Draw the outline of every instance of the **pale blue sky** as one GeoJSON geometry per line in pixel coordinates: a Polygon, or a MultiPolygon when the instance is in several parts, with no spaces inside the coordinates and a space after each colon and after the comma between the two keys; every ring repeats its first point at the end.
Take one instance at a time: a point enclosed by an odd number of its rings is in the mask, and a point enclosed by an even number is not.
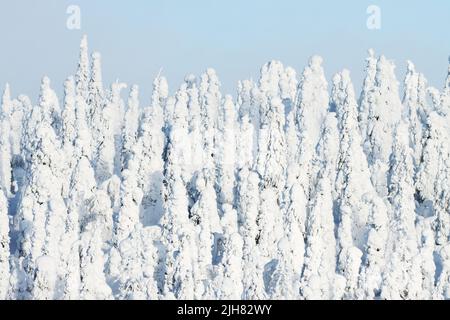
{"type": "Polygon", "coordinates": [[[41,77],[48,74],[54,87],[61,93],[63,80],[75,71],[80,37],[85,33],[89,38],[90,49],[101,51],[103,58],[104,82],[109,83],[117,78],[123,81],[140,85],[145,103],[150,99],[152,80],[162,66],[172,90],[179,85],[187,73],[199,74],[208,67],[216,68],[225,92],[234,94],[237,80],[258,76],[260,66],[269,60],[277,59],[301,72],[309,57],[315,53],[323,56],[327,77],[344,68],[350,69],[357,91],[361,85],[367,49],[371,47],[396,62],[398,79],[403,80],[406,60],[412,60],[419,71],[424,72],[432,86],[442,87],[450,53],[450,1],[390,0],[301,1],[295,0],[190,0],[134,0],[122,1],[100,0],[1,0],[0,5],[0,86],[10,82],[14,96],[25,92],[36,102],[41,77]],[[82,16],[81,30],[71,31],[66,28],[66,7],[71,4],[80,5],[82,16]],[[366,9],[371,3],[381,8],[382,28],[376,31],[368,30],[366,9]]]}

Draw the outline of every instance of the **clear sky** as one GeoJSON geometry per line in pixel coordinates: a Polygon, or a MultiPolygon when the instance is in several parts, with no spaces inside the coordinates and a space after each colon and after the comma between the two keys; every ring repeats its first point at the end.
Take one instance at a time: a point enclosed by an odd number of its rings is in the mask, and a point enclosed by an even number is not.
{"type": "Polygon", "coordinates": [[[125,1],[111,0],[1,0],[0,5],[0,87],[9,81],[13,94],[26,93],[36,102],[41,77],[48,74],[56,91],[61,92],[64,79],[75,71],[78,55],[79,40],[83,34],[88,34],[90,49],[102,52],[104,82],[109,84],[117,78],[130,84],[137,83],[142,89],[141,97],[146,103],[150,98],[152,81],[161,67],[173,91],[188,73],[199,74],[210,66],[217,70],[225,92],[234,94],[238,79],[257,78],[261,65],[270,60],[277,59],[301,72],[309,57],[315,53],[323,56],[327,77],[344,68],[350,69],[357,91],[361,86],[367,49],[371,47],[396,62],[398,79],[403,81],[406,59],[412,60],[419,71],[425,73],[431,85],[441,88],[446,74],[450,52],[450,0],[421,0],[311,0],[307,1],[291,0],[132,0],[125,1]],[[66,10],[69,5],[78,5],[81,10],[81,30],[69,30],[66,26],[67,15],[66,10]],[[369,16],[366,12],[368,5],[377,5],[381,10],[381,30],[369,30],[365,24],[369,16]]]}

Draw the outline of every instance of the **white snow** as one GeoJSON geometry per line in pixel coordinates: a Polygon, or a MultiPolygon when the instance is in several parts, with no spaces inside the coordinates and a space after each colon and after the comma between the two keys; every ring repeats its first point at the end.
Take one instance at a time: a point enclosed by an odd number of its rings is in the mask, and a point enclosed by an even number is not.
{"type": "Polygon", "coordinates": [[[340,72],[327,82],[320,56],[313,56],[301,73],[274,60],[262,66],[259,79],[239,81],[236,98],[223,92],[216,70],[208,69],[201,76],[188,75],[172,96],[165,78],[159,73],[153,83],[153,94],[148,104],[139,98],[139,88],[116,81],[107,88],[102,81],[101,55],[96,52],[89,56],[87,37],[82,38],[77,71],[64,82],[64,97],[59,99],[47,76],[42,79],[40,97],[34,105],[27,96],[12,97],[9,85],[5,87],[0,108],[0,299],[405,299],[450,299],[450,90],[450,68],[443,89],[428,88],[426,78],[408,61],[401,93],[393,62],[369,49],[363,90],[357,99],[348,69],[340,72]]]}

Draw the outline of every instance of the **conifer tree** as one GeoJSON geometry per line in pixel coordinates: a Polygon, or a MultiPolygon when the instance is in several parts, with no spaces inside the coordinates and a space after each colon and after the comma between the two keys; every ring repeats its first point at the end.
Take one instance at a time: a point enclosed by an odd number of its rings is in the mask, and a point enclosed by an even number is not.
{"type": "Polygon", "coordinates": [[[195,297],[199,299],[204,298],[209,294],[210,279],[209,276],[212,271],[213,260],[214,234],[221,231],[216,195],[213,183],[212,173],[205,169],[196,174],[195,179],[196,200],[190,210],[190,220],[194,223],[197,235],[198,257],[197,269],[195,272],[195,297]]]}
{"type": "Polygon", "coordinates": [[[112,234],[105,234],[105,227],[109,227],[105,223],[105,219],[111,218],[112,214],[110,211],[110,203],[107,195],[100,190],[91,201],[88,212],[89,218],[82,224],[80,238],[80,250],[79,254],[80,260],[80,274],[81,278],[80,289],[80,298],[90,300],[94,299],[99,300],[112,299],[112,292],[106,281],[105,270],[106,257],[105,252],[105,237],[110,238],[112,234]]]}
{"type": "Polygon", "coordinates": [[[407,74],[405,78],[405,92],[403,100],[403,103],[405,107],[405,113],[404,117],[409,124],[410,138],[410,145],[413,150],[413,159],[414,169],[416,172],[420,164],[423,148],[423,143],[425,132],[425,125],[427,116],[429,112],[429,109],[427,105],[426,94],[426,80],[423,75],[415,71],[414,64],[408,60],[408,65],[407,74]]]}
{"type": "Polygon", "coordinates": [[[368,123],[370,110],[374,102],[372,93],[375,87],[375,80],[377,69],[377,64],[378,60],[375,56],[375,53],[373,49],[369,49],[368,52],[369,55],[366,59],[365,78],[363,83],[363,87],[359,98],[358,105],[358,120],[361,132],[362,142],[366,141],[368,134],[368,123]]]}
{"type": "Polygon", "coordinates": [[[163,129],[164,125],[163,110],[165,107],[168,93],[166,80],[162,76],[154,79],[154,83],[151,106],[144,108],[139,128],[138,139],[136,144],[131,151],[135,160],[139,163],[138,184],[143,192],[143,196],[140,213],[141,220],[144,225],[153,225],[158,223],[162,215],[162,195],[163,173],[163,150],[166,143],[163,129]]]}
{"type": "Polygon", "coordinates": [[[2,99],[0,114],[0,188],[6,194],[4,195],[8,197],[12,196],[12,170],[11,163],[12,159],[11,152],[11,141],[10,137],[11,133],[10,116],[11,102],[9,85],[6,85],[5,90],[3,94],[2,99]]]}
{"type": "Polygon", "coordinates": [[[88,43],[86,34],[82,38],[80,45],[80,50],[79,57],[78,66],[75,78],[76,88],[76,94],[87,102],[88,98],[89,92],[88,93],[90,75],[89,64],[88,43]]]}
{"type": "Polygon", "coordinates": [[[336,174],[337,147],[334,141],[336,141],[338,136],[336,119],[334,115],[330,114],[325,121],[324,130],[319,146],[316,164],[319,168],[313,194],[313,199],[310,205],[306,229],[306,245],[304,266],[302,274],[302,280],[301,293],[304,298],[309,299],[333,299],[333,294],[335,277],[336,261],[336,241],[334,235],[334,225],[333,206],[335,194],[332,187],[335,180],[336,174]]]}
{"type": "Polygon", "coordinates": [[[125,168],[130,153],[132,148],[137,140],[139,121],[140,116],[139,99],[139,90],[138,86],[134,85],[131,89],[128,101],[128,108],[125,114],[125,122],[123,130],[123,149],[121,153],[122,161],[121,167],[125,168]]]}
{"type": "Polygon", "coordinates": [[[450,156],[450,151],[446,142],[450,134],[450,130],[448,127],[448,118],[437,112],[431,112],[427,119],[426,128],[426,138],[424,145],[421,165],[417,174],[417,180],[416,187],[420,196],[419,199],[425,209],[431,205],[435,219],[433,227],[435,235],[436,244],[441,245],[447,243],[450,232],[448,209],[449,197],[447,180],[448,182],[449,171],[446,164],[450,156]]]}
{"type": "Polygon", "coordinates": [[[218,134],[217,159],[217,166],[216,170],[218,171],[217,177],[218,200],[219,204],[227,204],[234,205],[235,174],[236,156],[236,122],[237,120],[235,107],[231,96],[227,95],[224,100],[221,108],[219,114],[218,134]]]}
{"type": "Polygon", "coordinates": [[[421,293],[421,274],[420,265],[418,259],[418,251],[417,238],[415,224],[415,210],[413,174],[412,150],[409,143],[408,125],[403,123],[398,126],[394,143],[388,182],[389,186],[389,197],[393,211],[391,231],[394,237],[390,242],[388,249],[388,260],[384,276],[381,296],[387,299],[417,299],[421,293]]]}
{"type": "Polygon", "coordinates": [[[263,276],[263,270],[264,266],[261,254],[257,221],[259,201],[259,178],[256,172],[251,171],[247,168],[242,168],[238,175],[238,211],[239,233],[241,234],[243,242],[243,255],[242,259],[243,273],[243,290],[242,299],[263,299],[267,297],[265,290],[263,276]]]}
{"type": "Polygon", "coordinates": [[[368,109],[367,130],[365,138],[364,145],[372,176],[371,180],[376,190],[381,197],[386,197],[388,193],[387,186],[387,172],[389,168],[389,158],[392,151],[393,139],[396,126],[400,120],[403,112],[398,90],[398,82],[396,79],[394,71],[395,67],[392,62],[381,56],[378,60],[374,88],[369,93],[369,100],[372,101],[369,105],[368,109]]]}
{"type": "Polygon", "coordinates": [[[188,134],[188,123],[186,115],[187,109],[187,100],[186,87],[182,86],[178,92],[174,112],[168,127],[169,131],[169,135],[165,155],[164,182],[164,189],[163,193],[164,199],[164,215],[162,221],[164,227],[163,234],[163,242],[166,248],[164,296],[168,298],[174,297],[178,299],[193,299],[194,295],[193,263],[196,256],[195,233],[192,223],[189,218],[187,191],[186,188],[186,175],[188,172],[186,165],[190,158],[183,152],[188,149],[184,143],[188,134]]]}
{"type": "Polygon", "coordinates": [[[0,188],[0,299],[2,300],[6,299],[9,287],[10,269],[10,262],[9,255],[10,257],[9,230],[9,225],[8,204],[7,199],[2,190],[0,188]]]}

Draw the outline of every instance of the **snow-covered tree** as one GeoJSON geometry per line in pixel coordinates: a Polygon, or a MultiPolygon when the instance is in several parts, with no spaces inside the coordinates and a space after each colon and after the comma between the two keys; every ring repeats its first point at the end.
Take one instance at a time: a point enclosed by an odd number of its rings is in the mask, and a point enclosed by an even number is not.
{"type": "Polygon", "coordinates": [[[215,139],[217,127],[219,109],[222,98],[220,91],[220,82],[214,69],[207,69],[205,73],[201,75],[200,88],[199,86],[200,96],[201,121],[203,148],[203,168],[213,169],[215,165],[215,151],[216,153],[215,139]]]}
{"type": "Polygon", "coordinates": [[[376,199],[372,204],[368,219],[368,227],[367,241],[364,248],[363,264],[359,281],[360,281],[360,290],[358,294],[360,298],[369,299],[373,299],[380,296],[381,292],[382,279],[382,275],[385,269],[387,257],[386,258],[389,227],[388,222],[388,213],[384,204],[381,200],[376,199]]]}
{"type": "MultiPolygon", "coordinates": [[[[61,130],[61,138],[62,148],[68,161],[67,165],[63,169],[65,175],[71,175],[74,166],[75,166],[77,159],[74,155],[75,148],[75,141],[77,136],[76,109],[75,83],[73,77],[66,78],[64,85],[64,107],[61,116],[62,127],[61,130]]],[[[63,191],[64,197],[68,197],[70,180],[69,178],[64,181],[63,191]]]]}
{"type": "Polygon", "coordinates": [[[139,101],[139,89],[137,85],[133,85],[131,89],[128,101],[128,107],[125,116],[125,122],[123,130],[123,149],[121,154],[122,160],[122,168],[124,168],[129,156],[130,151],[134,144],[136,143],[137,139],[138,130],[140,114],[139,101]]]}
{"type": "Polygon", "coordinates": [[[10,269],[10,248],[9,227],[9,223],[8,206],[7,199],[2,190],[0,188],[0,300],[6,299],[9,287],[10,269]]]}
{"type": "Polygon", "coordinates": [[[277,248],[276,245],[281,238],[283,233],[282,214],[282,209],[280,208],[278,199],[279,195],[275,188],[260,189],[260,193],[259,200],[260,198],[259,210],[256,222],[258,226],[258,233],[257,237],[261,254],[268,262],[275,256],[277,248]]]}
{"type": "Polygon", "coordinates": [[[296,70],[291,67],[286,67],[280,76],[279,86],[280,88],[281,97],[286,103],[292,109],[297,92],[298,83],[296,70]]]}
{"type": "Polygon", "coordinates": [[[242,168],[249,168],[253,167],[254,159],[254,134],[255,130],[248,113],[243,115],[239,117],[239,123],[238,121],[239,128],[237,128],[236,139],[236,169],[238,170],[242,168]]]}
{"type": "Polygon", "coordinates": [[[238,195],[238,211],[239,233],[241,234],[243,242],[243,255],[242,259],[243,273],[243,289],[242,299],[263,299],[267,297],[265,290],[263,276],[263,271],[264,267],[259,244],[259,228],[257,223],[259,200],[259,178],[257,173],[249,170],[248,168],[243,168],[238,175],[238,185],[237,189],[238,195]]]}
{"type": "MultiPolygon", "coordinates": [[[[33,108],[30,99],[24,95],[19,95],[12,117],[13,120],[15,116],[21,119],[21,124],[17,123],[18,119],[10,121],[11,132],[12,166],[11,164],[12,174],[12,185],[11,190],[16,200],[18,200],[20,196],[20,192],[25,184],[26,169],[27,163],[26,165],[23,149],[22,141],[25,135],[27,119],[33,108]]],[[[19,201],[14,201],[13,204],[12,211],[15,212],[19,201]]],[[[16,225],[14,222],[14,230],[16,230],[16,225]]]]}
{"type": "Polygon", "coordinates": [[[138,188],[137,181],[137,170],[135,161],[130,161],[128,168],[122,172],[122,180],[120,192],[121,202],[115,234],[116,239],[114,240],[118,243],[127,238],[138,223],[140,222],[139,217],[139,209],[142,198],[142,191],[138,188]]]}
{"type": "Polygon", "coordinates": [[[195,298],[198,299],[204,298],[209,292],[210,278],[209,276],[212,271],[213,259],[214,233],[221,232],[220,220],[217,205],[216,195],[213,183],[212,173],[205,169],[197,173],[194,180],[195,184],[196,200],[190,210],[191,219],[195,225],[197,237],[198,256],[197,261],[197,270],[195,270],[195,298]]]}
{"type": "MultiPolygon", "coordinates": [[[[285,232],[285,236],[278,245],[281,248],[287,248],[281,258],[286,259],[280,267],[285,267],[290,268],[291,277],[299,277],[303,266],[305,253],[306,220],[309,196],[303,188],[300,173],[305,169],[299,165],[299,144],[297,131],[296,116],[297,112],[296,108],[291,108],[287,115],[285,129],[285,133],[287,149],[286,154],[287,160],[285,177],[286,181],[283,193],[283,213],[284,217],[283,222],[285,232]]],[[[293,280],[288,277],[284,277],[285,281],[294,285],[286,288],[294,288],[298,289],[299,283],[298,279],[293,280]]],[[[296,290],[295,295],[290,294],[291,298],[297,297],[299,292],[296,290]]]]}
{"type": "Polygon", "coordinates": [[[64,108],[62,112],[62,141],[65,149],[68,154],[71,154],[75,141],[77,134],[78,129],[76,125],[76,102],[75,83],[73,77],[69,77],[64,84],[64,108]]]}
{"type": "Polygon", "coordinates": [[[112,292],[106,281],[105,268],[106,259],[105,252],[105,238],[111,238],[111,232],[108,232],[108,225],[104,222],[112,219],[112,213],[110,209],[110,204],[109,197],[103,191],[99,191],[95,196],[91,202],[88,213],[89,217],[86,217],[81,229],[80,240],[80,250],[79,254],[80,260],[80,274],[81,278],[80,289],[80,298],[90,300],[95,299],[99,300],[112,299],[112,292]]]}
{"type": "Polygon", "coordinates": [[[175,256],[172,268],[173,272],[169,273],[170,277],[167,277],[168,288],[171,290],[165,294],[167,298],[172,296],[179,300],[184,300],[193,299],[194,295],[194,274],[195,266],[192,264],[195,259],[195,242],[193,241],[191,232],[182,232],[179,236],[179,248],[174,252],[169,251],[169,254],[173,254],[175,256]]]}
{"type": "Polygon", "coordinates": [[[441,299],[450,300],[450,245],[446,244],[440,249],[439,254],[439,258],[442,265],[442,269],[438,279],[436,285],[433,297],[433,299],[441,299]]]}
{"type": "Polygon", "coordinates": [[[243,290],[242,275],[242,258],[243,242],[238,230],[238,221],[237,212],[229,204],[225,204],[222,210],[224,213],[221,219],[221,223],[223,230],[223,237],[219,240],[220,254],[220,261],[215,269],[214,287],[216,292],[215,297],[219,299],[228,300],[232,299],[236,300],[241,298],[243,290]]]}
{"type": "Polygon", "coordinates": [[[417,180],[416,187],[419,193],[421,203],[423,208],[431,207],[436,219],[433,226],[435,232],[436,244],[440,245],[444,244],[449,240],[450,230],[448,207],[450,200],[448,183],[449,171],[447,164],[450,158],[450,150],[447,142],[450,136],[449,118],[437,112],[431,112],[427,119],[426,128],[426,138],[423,151],[422,160],[417,176],[417,180]]]}
{"type": "MultiPolygon", "coordinates": [[[[100,53],[94,52],[91,57],[92,59],[92,63],[90,71],[90,76],[88,86],[88,96],[86,101],[88,105],[87,114],[88,121],[93,124],[101,119],[104,103],[105,95],[102,78],[101,57],[100,53]]],[[[101,132],[97,133],[101,135],[101,132]]]]}
{"type": "Polygon", "coordinates": [[[329,299],[333,298],[333,286],[335,270],[335,259],[336,259],[333,230],[332,199],[330,182],[324,177],[319,183],[316,199],[308,219],[305,256],[304,267],[302,278],[301,294],[306,299],[329,299]]]}
{"type": "Polygon", "coordinates": [[[307,177],[309,173],[308,168],[311,160],[314,154],[314,149],[319,141],[323,125],[329,105],[329,97],[327,87],[328,86],[322,66],[322,58],[318,56],[313,56],[310,60],[309,64],[303,72],[299,85],[295,106],[297,130],[300,145],[299,154],[300,165],[304,168],[302,171],[302,184],[307,191],[308,185],[307,177]]]}
{"type": "Polygon", "coordinates": [[[51,256],[44,255],[39,257],[36,261],[36,265],[35,270],[33,276],[33,283],[32,296],[34,300],[53,300],[59,298],[55,293],[57,282],[57,261],[51,256]]]}
{"type": "Polygon", "coordinates": [[[189,75],[185,78],[185,82],[187,85],[188,102],[189,134],[189,139],[191,142],[191,170],[193,174],[203,168],[203,149],[202,130],[201,126],[202,120],[202,113],[200,103],[199,89],[198,89],[196,77],[193,75],[189,75]]]}
{"type": "Polygon", "coordinates": [[[433,294],[435,282],[435,277],[436,267],[434,258],[435,244],[435,240],[434,233],[432,229],[433,217],[423,217],[418,215],[416,226],[419,250],[419,255],[417,258],[419,262],[421,274],[421,279],[420,284],[422,289],[419,298],[422,299],[431,299],[433,294]]]}
{"type": "Polygon", "coordinates": [[[415,299],[419,298],[422,290],[421,281],[421,275],[418,246],[415,225],[415,205],[414,196],[415,190],[413,181],[414,173],[412,157],[412,150],[410,147],[408,124],[401,123],[397,129],[391,159],[391,167],[389,173],[388,183],[389,189],[389,197],[393,212],[392,214],[391,237],[387,252],[388,260],[384,276],[381,297],[388,299],[415,299]]]}
{"type": "Polygon", "coordinates": [[[62,294],[61,298],[67,300],[79,299],[81,278],[80,275],[80,254],[79,256],[80,246],[79,238],[80,234],[80,226],[79,217],[82,209],[85,209],[79,204],[84,202],[75,194],[71,194],[68,199],[67,210],[67,214],[64,232],[61,243],[65,250],[62,254],[60,264],[63,271],[61,278],[62,294]]]}
{"type": "MultiPolygon", "coordinates": [[[[336,286],[336,291],[334,294],[336,298],[345,299],[355,299],[359,296],[357,294],[359,287],[358,282],[359,278],[363,252],[355,246],[347,246],[340,252],[339,257],[338,271],[340,277],[337,277],[336,286]]],[[[352,230],[344,230],[339,236],[342,238],[349,234],[352,230]]],[[[345,221],[341,223],[346,225],[344,226],[349,228],[350,224],[345,221]]],[[[344,219],[349,218],[346,215],[344,219]]]]}
{"type": "Polygon", "coordinates": [[[420,164],[422,153],[426,119],[429,111],[426,94],[426,80],[423,75],[415,71],[414,63],[408,61],[407,73],[405,79],[405,93],[403,99],[403,103],[405,107],[405,113],[404,118],[408,121],[409,125],[410,146],[413,150],[413,159],[414,169],[417,170],[420,164]]]}
{"type": "MultiPolygon", "coordinates": [[[[96,187],[96,183],[93,169],[86,155],[80,154],[77,163],[73,169],[71,175],[67,200],[67,215],[65,221],[64,233],[62,237],[61,244],[63,248],[60,264],[61,270],[63,270],[62,279],[63,292],[62,299],[78,299],[80,294],[81,277],[80,276],[80,234],[81,230],[90,221],[92,216],[89,212],[89,202],[95,193],[96,187]]],[[[80,138],[78,136],[74,144],[79,145],[80,138]]]]}
{"type": "Polygon", "coordinates": [[[177,98],[173,115],[168,127],[169,131],[168,141],[165,154],[164,185],[163,193],[164,201],[163,205],[164,211],[164,215],[162,220],[163,230],[163,242],[166,248],[164,296],[168,298],[173,297],[180,299],[192,299],[194,296],[193,264],[196,250],[195,233],[192,223],[189,218],[187,190],[186,189],[186,174],[189,172],[186,166],[189,162],[189,158],[186,152],[188,148],[185,143],[188,133],[188,123],[186,115],[187,109],[187,99],[186,88],[184,85],[177,94],[177,98]]]}
{"type": "Polygon", "coordinates": [[[258,172],[263,179],[262,183],[264,187],[282,188],[284,185],[284,176],[286,168],[286,144],[284,132],[285,119],[284,106],[279,98],[269,98],[261,104],[261,125],[258,143],[259,147],[256,167],[258,172]]]}
{"type": "Polygon", "coordinates": [[[449,66],[443,90],[441,92],[437,89],[432,87],[428,88],[428,90],[432,99],[435,111],[439,113],[441,115],[448,115],[450,112],[450,56],[449,59],[449,66]]]}
{"type": "MultiPolygon", "coordinates": [[[[17,213],[20,224],[20,234],[18,239],[19,249],[19,257],[26,258],[25,271],[28,275],[28,293],[32,291],[35,275],[37,258],[44,256],[59,262],[61,251],[60,243],[64,228],[66,209],[65,203],[62,197],[63,182],[62,167],[65,162],[60,147],[60,143],[51,125],[51,120],[43,107],[35,106],[28,120],[27,130],[28,134],[24,136],[23,146],[26,150],[26,160],[29,164],[26,186],[23,192],[21,202],[17,213]],[[37,120],[40,119],[40,123],[35,126],[37,120]]],[[[42,95],[49,94],[50,90],[43,90],[42,95]]],[[[49,98],[42,97],[40,101],[49,101],[49,98]]],[[[58,279],[61,274],[58,269],[58,279]]]]}
{"type": "Polygon", "coordinates": [[[285,120],[285,111],[284,106],[279,96],[279,81],[280,75],[283,71],[283,66],[278,61],[271,61],[262,67],[258,90],[260,90],[256,99],[260,114],[259,120],[260,125],[258,137],[258,152],[255,165],[256,170],[260,177],[260,203],[257,221],[259,229],[259,234],[258,234],[261,252],[269,262],[276,254],[278,241],[282,238],[283,223],[282,200],[282,191],[285,185],[286,157],[286,144],[284,132],[285,120]]]}
{"type": "Polygon", "coordinates": [[[264,187],[268,186],[277,188],[281,188],[284,182],[283,178],[286,168],[286,145],[284,133],[285,119],[285,111],[283,103],[279,96],[279,81],[280,75],[283,71],[283,67],[280,62],[272,61],[263,66],[261,70],[261,75],[259,83],[259,93],[256,101],[259,106],[260,117],[260,124],[258,140],[258,153],[256,161],[256,169],[263,179],[262,183],[264,187]]]}
{"type": "Polygon", "coordinates": [[[399,85],[394,72],[395,67],[392,62],[381,56],[378,60],[374,88],[368,92],[370,102],[368,107],[367,130],[364,140],[364,146],[371,171],[372,181],[378,194],[382,197],[386,197],[388,193],[387,184],[387,172],[389,168],[389,158],[391,154],[395,130],[397,124],[402,117],[403,109],[398,90],[399,85]]]}
{"type": "Polygon", "coordinates": [[[217,138],[219,142],[217,148],[217,184],[219,204],[228,204],[233,205],[234,201],[235,176],[236,154],[236,133],[237,128],[236,126],[237,120],[235,107],[231,96],[227,95],[225,98],[219,113],[219,117],[217,138]]]}
{"type": "Polygon", "coordinates": [[[258,81],[248,80],[238,82],[236,100],[222,93],[217,73],[211,68],[198,78],[188,74],[175,94],[170,93],[166,79],[160,73],[154,80],[151,102],[141,108],[138,87],[132,85],[126,102],[120,93],[128,85],[117,80],[109,86],[103,83],[100,53],[94,53],[89,58],[87,38],[82,37],[77,73],[65,81],[63,99],[59,100],[47,77],[42,78],[40,95],[35,103],[23,94],[14,99],[7,84],[2,97],[0,115],[0,299],[135,299],[426,299],[450,299],[450,281],[450,68],[442,90],[427,87],[426,78],[408,61],[401,100],[393,63],[369,50],[362,92],[357,102],[349,72],[345,70],[334,75],[330,97],[321,58],[313,56],[297,81],[297,71],[273,60],[263,65],[258,81]]]}
{"type": "Polygon", "coordinates": [[[131,233],[128,238],[123,240],[118,246],[117,251],[111,254],[110,263],[115,264],[117,268],[113,273],[115,277],[115,284],[117,287],[116,299],[138,300],[158,299],[158,294],[157,283],[155,277],[155,270],[158,258],[156,249],[153,243],[157,235],[160,235],[160,228],[155,226],[143,228],[139,222],[131,233]]]}
{"type": "Polygon", "coordinates": [[[322,66],[322,58],[314,55],[310,60],[308,65],[303,72],[297,90],[295,101],[288,113],[286,126],[283,125],[285,140],[288,146],[284,153],[287,158],[285,165],[285,186],[283,198],[287,218],[285,223],[287,228],[291,231],[291,245],[298,264],[296,268],[300,270],[303,264],[304,248],[304,236],[305,232],[307,207],[310,198],[311,168],[315,150],[319,141],[329,104],[328,86],[322,66]]]}
{"type": "Polygon", "coordinates": [[[104,263],[105,259],[101,247],[100,231],[95,229],[95,226],[88,225],[86,231],[81,235],[80,244],[81,249],[80,252],[80,273],[82,278],[80,290],[80,298],[87,300],[103,300],[112,299],[112,295],[111,288],[107,285],[104,272],[104,263]],[[90,229],[94,227],[94,231],[90,229]]]}
{"type": "MultiPolygon", "coordinates": [[[[354,90],[351,81],[349,72],[345,70],[337,75],[333,78],[332,99],[332,104],[336,111],[338,121],[339,137],[339,150],[337,167],[336,190],[338,197],[338,201],[339,215],[343,223],[351,222],[350,227],[352,231],[349,235],[351,243],[340,243],[341,250],[348,246],[356,246],[362,250],[366,233],[366,226],[372,202],[377,201],[377,197],[370,180],[370,173],[366,157],[361,146],[361,136],[359,132],[357,116],[358,116],[357,107],[354,90]],[[349,217],[343,217],[349,213],[349,217]]],[[[343,231],[347,228],[342,225],[343,231]]]]}
{"type": "Polygon", "coordinates": [[[7,197],[11,197],[12,179],[12,172],[11,163],[12,159],[11,150],[11,142],[10,137],[11,131],[10,116],[11,102],[9,85],[6,85],[6,87],[2,97],[2,100],[0,112],[0,189],[4,192],[7,197]]]}
{"type": "MultiPolygon", "coordinates": [[[[237,104],[239,107],[239,117],[241,129],[241,135],[245,131],[247,135],[251,135],[246,139],[238,139],[238,146],[239,154],[243,152],[239,150],[246,150],[248,164],[252,166],[257,154],[258,146],[258,140],[260,124],[260,115],[258,107],[256,104],[256,98],[258,95],[258,89],[252,80],[246,80],[238,83],[238,91],[237,104]]],[[[238,158],[238,162],[242,161],[240,155],[238,158]]],[[[238,166],[243,167],[240,163],[238,166]]]]}
{"type": "Polygon", "coordinates": [[[1,105],[1,112],[5,118],[11,115],[13,110],[13,102],[11,99],[11,94],[10,85],[7,83],[5,86],[2,96],[1,105]]]}
{"type": "Polygon", "coordinates": [[[319,143],[317,159],[314,163],[319,169],[313,193],[313,199],[310,205],[306,228],[306,245],[304,266],[302,276],[301,295],[307,299],[332,299],[334,296],[334,287],[336,263],[336,241],[334,235],[334,229],[333,202],[334,198],[333,185],[336,175],[336,165],[338,145],[335,142],[338,136],[336,119],[334,115],[330,113],[325,121],[324,130],[321,141],[319,143]]]}
{"type": "Polygon", "coordinates": [[[23,119],[28,109],[25,103],[25,96],[20,96],[19,99],[12,99],[9,85],[6,84],[1,103],[0,116],[0,129],[1,133],[0,144],[1,151],[0,164],[0,182],[7,197],[10,198],[16,195],[23,183],[23,160],[21,156],[21,142],[23,126],[23,119]]]}
{"type": "Polygon", "coordinates": [[[370,173],[365,155],[361,146],[361,137],[359,133],[357,106],[353,86],[351,82],[349,72],[345,70],[334,76],[331,103],[337,114],[339,134],[339,152],[337,160],[337,176],[336,181],[338,228],[337,234],[338,256],[338,273],[345,277],[345,292],[343,298],[348,299],[355,298],[358,282],[359,266],[364,248],[368,230],[368,222],[372,214],[387,214],[381,199],[377,195],[370,181],[370,173]]]}
{"type": "Polygon", "coordinates": [[[162,77],[157,77],[154,82],[151,106],[144,108],[141,119],[140,124],[137,143],[133,146],[131,151],[135,161],[139,163],[138,168],[138,185],[143,193],[143,197],[141,205],[140,214],[141,221],[145,225],[153,225],[158,223],[162,215],[162,195],[163,173],[163,151],[165,144],[165,136],[163,130],[164,125],[163,110],[166,103],[168,92],[166,79],[162,77]]]}
{"type": "Polygon", "coordinates": [[[44,119],[50,123],[57,136],[60,137],[62,129],[62,121],[60,116],[61,112],[57,95],[56,95],[55,91],[50,88],[50,81],[48,77],[43,77],[41,84],[41,91],[39,99],[39,106],[44,119]]]}
{"type": "Polygon", "coordinates": [[[88,99],[88,93],[90,75],[89,62],[88,43],[86,34],[82,38],[80,45],[80,49],[78,66],[75,78],[76,87],[76,91],[77,95],[83,98],[87,103],[88,99]]]}
{"type": "Polygon", "coordinates": [[[112,84],[111,89],[111,94],[103,109],[95,109],[93,117],[94,124],[92,130],[93,134],[94,152],[96,152],[95,163],[96,178],[99,184],[105,181],[113,176],[113,174],[119,175],[121,170],[120,161],[120,156],[122,148],[122,135],[120,131],[122,127],[122,122],[124,111],[124,104],[120,96],[121,90],[125,88],[126,84],[117,82],[112,84]],[[96,114],[98,111],[98,117],[96,114]]]}
{"type": "Polygon", "coordinates": [[[369,114],[373,104],[375,103],[372,93],[373,93],[375,86],[375,79],[377,71],[377,64],[378,60],[375,56],[375,53],[373,49],[369,49],[368,52],[369,55],[366,59],[365,78],[363,83],[363,87],[359,98],[358,105],[358,120],[362,138],[364,143],[368,137],[368,126],[369,114]]]}

